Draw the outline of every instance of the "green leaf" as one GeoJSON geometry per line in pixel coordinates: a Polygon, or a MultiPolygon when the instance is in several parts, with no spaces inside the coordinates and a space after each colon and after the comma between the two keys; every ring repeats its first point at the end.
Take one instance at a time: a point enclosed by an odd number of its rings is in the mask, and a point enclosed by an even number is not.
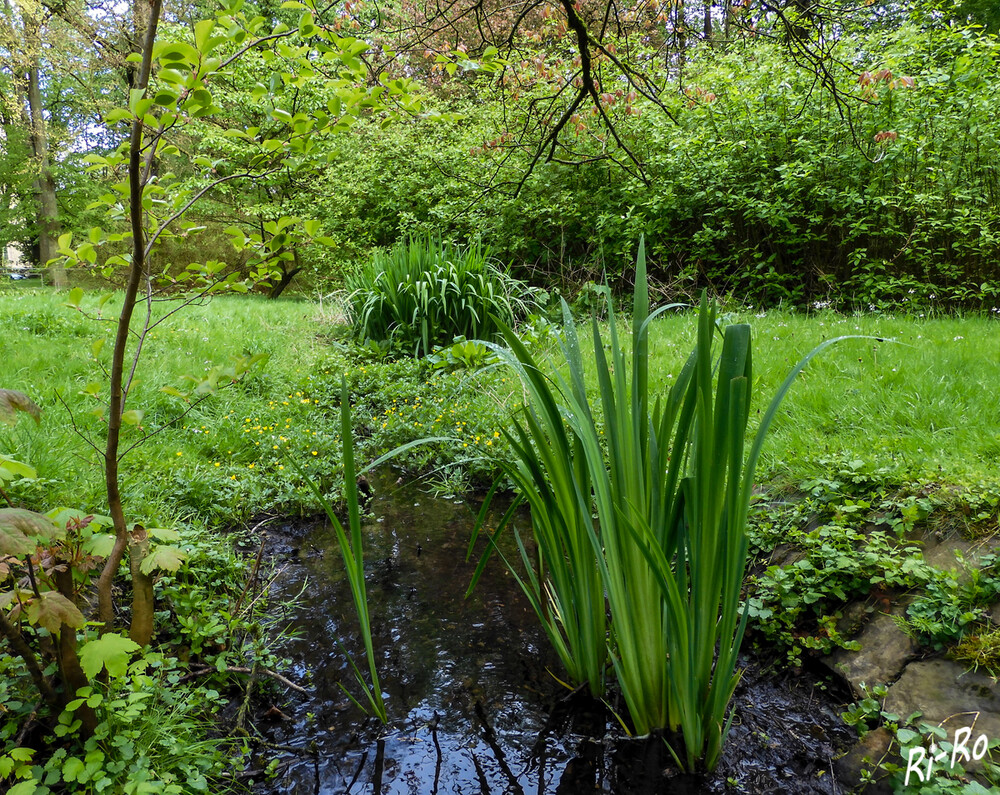
{"type": "Polygon", "coordinates": [[[83,288],[77,287],[71,290],[67,298],[66,305],[76,308],[79,308],[84,294],[83,288]]]}
{"type": "Polygon", "coordinates": [[[92,264],[96,263],[96,252],[93,245],[89,243],[83,243],[77,250],[77,255],[79,259],[82,259],[92,264]]]}
{"type": "Polygon", "coordinates": [[[29,479],[33,479],[37,477],[37,472],[33,467],[4,455],[0,453],[0,481],[7,481],[11,480],[15,477],[19,477],[29,479]]]}
{"type": "Polygon", "coordinates": [[[86,770],[84,763],[78,757],[69,757],[64,763],[62,769],[62,774],[65,781],[68,782],[76,781],[81,774],[86,770]]]}
{"type": "Polygon", "coordinates": [[[214,19],[207,19],[197,22],[194,27],[195,39],[195,44],[198,50],[204,54],[208,54],[212,48],[211,35],[215,25],[214,19]]]}
{"type": "Polygon", "coordinates": [[[164,68],[157,73],[160,80],[171,85],[180,86],[186,85],[191,73],[182,72],[172,68],[164,68]]]}
{"type": "Polygon", "coordinates": [[[131,654],[140,650],[141,646],[130,639],[113,633],[109,633],[89,642],[82,647],[79,654],[81,666],[85,674],[92,679],[104,668],[111,677],[120,677],[125,675],[131,654]]]}
{"type": "Polygon", "coordinates": [[[93,557],[100,558],[105,558],[110,555],[114,547],[115,541],[115,537],[109,533],[96,533],[89,538],[82,546],[84,552],[93,557]]]}
{"type": "Polygon", "coordinates": [[[897,739],[900,745],[903,746],[907,745],[920,738],[919,733],[910,729],[902,728],[897,731],[897,739]]]}
{"type": "Polygon", "coordinates": [[[122,422],[131,425],[136,426],[140,424],[145,412],[141,410],[127,410],[122,415],[122,422]]]}
{"type": "Polygon", "coordinates": [[[61,594],[55,591],[42,591],[40,598],[34,598],[27,606],[26,612],[29,622],[43,627],[53,634],[58,633],[63,625],[76,629],[84,626],[86,621],[79,609],[74,603],[61,594]]]}
{"type": "Polygon", "coordinates": [[[77,508],[58,507],[49,511],[45,514],[61,527],[65,527],[71,523],[76,524],[86,524],[92,529],[113,526],[113,520],[109,516],[97,514],[89,514],[77,508]]]}
{"type": "Polygon", "coordinates": [[[36,424],[40,422],[41,410],[28,396],[21,392],[14,390],[0,389],[0,423],[13,424],[16,420],[16,411],[24,412],[35,418],[36,424]]]}
{"type": "Polygon", "coordinates": [[[109,123],[113,123],[132,118],[132,114],[127,110],[123,108],[116,108],[107,113],[104,120],[109,123]]]}
{"type": "Polygon", "coordinates": [[[177,547],[160,545],[156,547],[152,552],[143,559],[140,565],[141,572],[148,575],[155,569],[173,572],[177,571],[187,556],[185,552],[177,547]]]}
{"type": "Polygon", "coordinates": [[[145,111],[140,112],[138,108],[145,96],[145,89],[139,88],[134,88],[129,90],[129,108],[134,116],[140,117],[145,111]]]}
{"type": "Polygon", "coordinates": [[[59,538],[65,532],[48,517],[30,510],[15,508],[0,509],[0,556],[29,554],[34,551],[40,540],[49,541],[59,538]]]}
{"type": "Polygon", "coordinates": [[[172,106],[178,100],[178,94],[172,91],[165,89],[160,89],[154,96],[153,100],[156,105],[165,106],[172,106]]]}
{"type": "MultiPolygon", "coordinates": [[[[164,63],[171,62],[185,62],[189,64],[196,64],[201,60],[198,51],[189,44],[182,42],[170,42],[164,44],[162,47],[158,46],[154,48],[154,57],[158,60],[164,63]]],[[[163,77],[162,73],[158,76],[163,77]]]]}
{"type": "Polygon", "coordinates": [[[176,542],[180,541],[180,533],[174,529],[168,528],[150,528],[145,532],[150,536],[160,541],[176,542]]]}

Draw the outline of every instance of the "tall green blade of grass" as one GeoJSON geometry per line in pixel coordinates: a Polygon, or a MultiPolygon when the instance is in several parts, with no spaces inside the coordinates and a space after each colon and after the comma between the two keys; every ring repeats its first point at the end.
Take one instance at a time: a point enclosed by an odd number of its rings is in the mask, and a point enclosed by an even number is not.
{"type": "MultiPolygon", "coordinates": [[[[557,397],[569,393],[568,385],[560,378],[553,385],[511,329],[499,324],[510,349],[496,349],[519,372],[530,397],[521,423],[515,423],[512,430],[503,432],[515,453],[514,462],[500,465],[530,508],[537,551],[533,560],[523,546],[519,546],[528,577],[519,580],[573,684],[586,684],[593,695],[601,696],[604,692],[607,657],[605,591],[593,551],[589,472],[577,438],[567,432],[566,412],[557,397]]],[[[470,556],[486,513],[482,511],[468,551],[470,556]]],[[[473,589],[487,557],[483,557],[469,590],[473,589]]],[[[501,533],[511,518],[509,513],[496,530],[501,533]]],[[[575,345],[575,336],[567,344],[575,345]]]]}
{"type": "MultiPolygon", "coordinates": [[[[287,459],[303,478],[319,500],[335,532],[348,580],[366,654],[370,685],[352,659],[348,659],[356,677],[364,692],[369,708],[384,725],[387,721],[387,713],[382,693],[374,652],[365,580],[362,531],[352,436],[352,424],[348,386],[345,377],[342,382],[340,419],[346,500],[348,508],[348,521],[349,537],[329,502],[315,484],[307,478],[293,458],[287,459]]],[[[361,706],[349,693],[352,701],[361,706]]]]}

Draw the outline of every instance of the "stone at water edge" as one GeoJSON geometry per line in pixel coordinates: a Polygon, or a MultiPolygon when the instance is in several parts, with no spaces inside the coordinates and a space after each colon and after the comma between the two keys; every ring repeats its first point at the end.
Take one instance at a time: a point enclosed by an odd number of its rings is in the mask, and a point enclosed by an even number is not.
{"type": "MultiPolygon", "coordinates": [[[[970,749],[979,735],[985,735],[988,740],[1000,740],[1000,693],[993,679],[985,675],[967,670],[965,666],[949,660],[936,659],[908,664],[897,682],[890,687],[884,706],[886,711],[897,713],[903,720],[916,710],[923,714],[919,721],[934,725],[941,725],[948,733],[949,742],[954,740],[956,731],[964,727],[973,728],[969,745],[970,749]]],[[[962,763],[967,771],[973,772],[983,769],[983,761],[962,763]]],[[[1000,753],[993,751],[994,762],[1000,761],[1000,753]]]]}
{"type": "MultiPolygon", "coordinates": [[[[838,649],[823,660],[824,665],[845,679],[856,697],[863,698],[862,683],[870,689],[877,684],[888,684],[896,680],[906,663],[916,655],[917,647],[914,641],[898,627],[892,615],[880,613],[870,620],[856,639],[862,647],[857,651],[838,649]]],[[[893,610],[905,611],[905,607],[900,605],[893,610]]]]}

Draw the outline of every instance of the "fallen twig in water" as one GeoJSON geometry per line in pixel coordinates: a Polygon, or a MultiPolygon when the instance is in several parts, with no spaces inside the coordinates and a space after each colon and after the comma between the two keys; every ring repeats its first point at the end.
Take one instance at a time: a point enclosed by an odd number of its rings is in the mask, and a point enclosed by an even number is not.
{"type": "MultiPolygon", "coordinates": [[[[231,666],[220,670],[213,667],[207,667],[187,674],[179,679],[177,683],[182,683],[206,675],[214,673],[236,673],[253,674],[255,669],[244,667],[231,666]]],[[[265,675],[273,679],[302,694],[308,694],[308,690],[293,682],[279,673],[264,668],[256,667],[256,673],[265,675]]]]}

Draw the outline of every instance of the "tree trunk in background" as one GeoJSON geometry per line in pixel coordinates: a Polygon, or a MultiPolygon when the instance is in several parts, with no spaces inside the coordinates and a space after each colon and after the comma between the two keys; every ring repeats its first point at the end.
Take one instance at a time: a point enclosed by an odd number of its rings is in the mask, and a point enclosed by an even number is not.
{"type": "MultiPolygon", "coordinates": [[[[41,41],[41,26],[30,14],[23,12],[24,24],[25,50],[28,55],[27,69],[22,85],[25,96],[22,101],[22,107],[26,104],[27,109],[25,114],[30,130],[32,147],[38,173],[34,183],[36,203],[38,242],[38,266],[45,267],[48,261],[56,256],[57,238],[59,233],[58,210],[54,178],[51,169],[51,163],[40,83],[41,41]]],[[[57,288],[67,287],[66,269],[62,265],[50,268],[50,277],[57,288]]]]}
{"type": "MultiPolygon", "coordinates": [[[[51,170],[48,143],[40,89],[40,77],[37,59],[28,70],[28,102],[31,121],[31,135],[38,173],[35,185],[38,219],[39,265],[44,267],[48,261],[56,257],[59,228],[55,181],[51,170]]],[[[55,287],[62,288],[67,287],[67,278],[64,266],[59,265],[50,267],[50,276],[55,287]]]]}
{"type": "MultiPolygon", "coordinates": [[[[91,682],[83,671],[77,651],[77,632],[75,627],[64,624],[60,628],[57,647],[61,676],[66,691],[62,696],[67,702],[75,699],[79,690],[90,686],[91,682]]],[[[74,591],[73,572],[69,565],[56,568],[54,576],[59,593],[69,601],[74,601],[74,591]]],[[[76,709],[75,716],[81,721],[84,737],[89,738],[95,733],[98,723],[95,710],[84,702],[76,709]]]]}
{"type": "Polygon", "coordinates": [[[705,41],[711,41],[713,33],[712,11],[713,5],[713,0],[705,0],[704,10],[703,31],[705,41]]]}
{"type": "Polygon", "coordinates": [[[293,252],[294,267],[290,269],[286,268],[283,263],[281,267],[281,277],[279,282],[272,287],[268,295],[269,299],[274,299],[278,298],[292,280],[302,269],[302,267],[297,250],[293,252]]]}
{"type": "Polygon", "coordinates": [[[152,639],[154,627],[154,581],[151,575],[143,573],[141,569],[142,562],[149,553],[150,546],[149,537],[145,529],[140,525],[136,525],[131,533],[129,549],[129,565],[133,588],[132,613],[130,628],[130,639],[142,646],[148,645],[152,639]]]}

